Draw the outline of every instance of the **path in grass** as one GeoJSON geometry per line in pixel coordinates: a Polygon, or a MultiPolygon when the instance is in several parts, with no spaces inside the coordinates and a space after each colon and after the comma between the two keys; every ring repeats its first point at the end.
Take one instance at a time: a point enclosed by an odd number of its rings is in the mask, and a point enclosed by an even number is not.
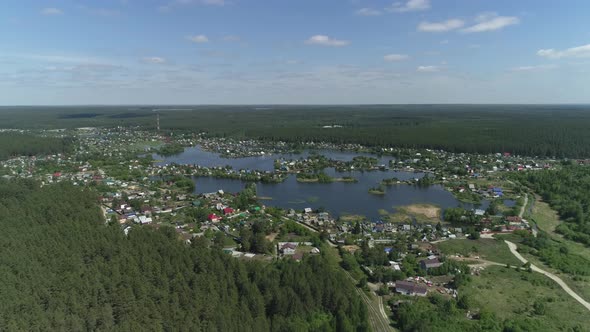
{"type": "Polygon", "coordinates": [[[517,269],[491,265],[480,271],[479,277],[472,277],[471,282],[459,288],[459,294],[464,295],[469,299],[470,308],[493,312],[497,317],[498,321],[519,317],[530,321],[530,331],[571,331],[577,327],[583,327],[580,331],[585,331],[590,322],[590,316],[584,307],[576,304],[575,300],[568,295],[553,281],[539,273],[522,271],[517,269]],[[543,313],[535,312],[535,303],[542,303],[545,309],[543,313]]]}
{"type": "Polygon", "coordinates": [[[525,197],[524,202],[519,213],[519,217],[522,218],[525,211],[525,209],[528,203],[528,194],[525,194],[525,197]]]}
{"type": "MultiPolygon", "coordinates": [[[[571,289],[562,279],[555,275],[551,273],[541,269],[531,263],[531,269],[536,272],[543,274],[553,280],[557,283],[571,296],[581,304],[589,310],[590,310],[590,303],[586,301],[571,289]]],[[[505,242],[508,246],[513,255],[523,263],[526,265],[527,261],[517,250],[517,245],[509,241],[505,240],[505,242]]]]}

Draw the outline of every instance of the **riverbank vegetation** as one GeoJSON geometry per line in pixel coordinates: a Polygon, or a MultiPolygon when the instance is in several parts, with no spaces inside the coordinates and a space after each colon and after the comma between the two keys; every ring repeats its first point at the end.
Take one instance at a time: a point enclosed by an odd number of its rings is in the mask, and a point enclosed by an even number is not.
{"type": "Polygon", "coordinates": [[[165,145],[158,149],[158,154],[165,157],[170,156],[181,154],[183,151],[184,153],[184,147],[181,145],[177,143],[168,143],[170,144],[165,144],[165,145]]]}
{"type": "Polygon", "coordinates": [[[398,178],[394,177],[390,178],[384,179],[381,181],[381,185],[390,186],[401,183],[400,182],[400,180],[398,178]]]}
{"type": "Polygon", "coordinates": [[[329,183],[334,182],[334,178],[330,177],[330,176],[323,172],[320,172],[316,173],[298,173],[296,177],[297,181],[300,182],[310,182],[329,183]]]}
{"type": "Polygon", "coordinates": [[[375,195],[385,195],[386,191],[384,186],[380,185],[376,187],[372,187],[368,189],[368,193],[375,195]]]}

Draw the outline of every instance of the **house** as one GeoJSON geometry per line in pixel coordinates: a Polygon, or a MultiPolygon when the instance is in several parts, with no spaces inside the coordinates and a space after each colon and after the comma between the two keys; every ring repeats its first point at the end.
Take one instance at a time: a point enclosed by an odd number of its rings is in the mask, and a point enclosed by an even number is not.
{"type": "Polygon", "coordinates": [[[312,209],[308,207],[309,208],[305,208],[304,210],[304,214],[305,213],[307,214],[312,213],[312,209]]]}
{"type": "Polygon", "coordinates": [[[212,222],[218,222],[221,218],[215,214],[209,214],[208,218],[207,219],[212,222]]]}
{"type": "Polygon", "coordinates": [[[393,270],[397,271],[401,271],[401,268],[399,263],[394,261],[389,261],[390,266],[393,270]]]}
{"type": "Polygon", "coordinates": [[[231,207],[227,207],[223,209],[223,214],[225,215],[232,214],[234,213],[234,209],[230,208],[231,207]]]}
{"type": "Polygon", "coordinates": [[[427,287],[412,282],[406,281],[401,281],[401,280],[395,282],[395,286],[396,292],[406,295],[413,296],[426,296],[427,294],[427,287]]]}
{"type": "Polygon", "coordinates": [[[475,211],[475,215],[478,216],[483,216],[485,214],[485,210],[481,209],[476,209],[475,211]]]}
{"type": "Polygon", "coordinates": [[[320,253],[320,249],[316,248],[318,247],[313,247],[310,251],[311,254],[318,254],[320,253]]]}
{"type": "Polygon", "coordinates": [[[148,224],[152,222],[152,218],[144,216],[145,215],[140,215],[138,218],[140,224],[148,224]]]}
{"type": "Polygon", "coordinates": [[[432,259],[427,259],[420,261],[420,267],[425,270],[429,269],[430,268],[436,268],[441,266],[442,264],[443,263],[439,261],[438,258],[434,258],[432,259]]]}
{"type": "Polygon", "coordinates": [[[292,243],[285,243],[280,249],[284,256],[285,255],[294,255],[295,253],[296,245],[292,243]]]}
{"type": "Polygon", "coordinates": [[[508,216],[507,218],[506,216],[506,221],[510,223],[521,223],[522,219],[518,216],[508,216]]]}

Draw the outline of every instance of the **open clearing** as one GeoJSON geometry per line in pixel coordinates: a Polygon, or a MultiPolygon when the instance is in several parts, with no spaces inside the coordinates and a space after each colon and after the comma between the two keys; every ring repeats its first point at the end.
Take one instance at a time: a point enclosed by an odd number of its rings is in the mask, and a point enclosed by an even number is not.
{"type": "Polygon", "coordinates": [[[582,244],[566,239],[560,234],[556,233],[555,229],[561,222],[556,211],[552,210],[549,204],[537,199],[533,208],[531,218],[536,222],[539,229],[548,233],[551,237],[553,239],[561,244],[565,245],[570,251],[590,260],[590,249],[582,244]]]}
{"type": "Polygon", "coordinates": [[[476,240],[462,239],[455,239],[437,243],[436,246],[445,254],[450,255],[459,254],[463,256],[469,256],[473,257],[478,256],[483,259],[504,264],[508,264],[518,266],[523,265],[510,251],[508,247],[503,241],[494,239],[480,239],[476,240]]]}
{"type": "Polygon", "coordinates": [[[441,222],[441,208],[431,204],[412,204],[410,205],[395,207],[396,213],[391,213],[384,209],[380,209],[379,213],[383,219],[391,222],[398,223],[418,222],[419,223],[436,223],[441,222]]]}
{"type": "Polygon", "coordinates": [[[398,208],[409,214],[419,216],[423,216],[429,219],[440,219],[441,215],[441,208],[437,206],[429,204],[413,204],[409,205],[398,208]]]}
{"type": "Polygon", "coordinates": [[[474,303],[474,307],[481,306],[493,312],[501,319],[507,319],[516,315],[525,316],[538,323],[538,331],[567,331],[577,326],[581,327],[580,331],[584,331],[590,324],[590,317],[585,308],[568,295],[552,280],[541,274],[525,272],[498,266],[491,266],[484,269],[480,276],[474,276],[472,282],[465,286],[460,288],[458,292],[468,295],[474,303]],[[535,313],[534,306],[535,301],[545,304],[544,314],[535,313]]]}

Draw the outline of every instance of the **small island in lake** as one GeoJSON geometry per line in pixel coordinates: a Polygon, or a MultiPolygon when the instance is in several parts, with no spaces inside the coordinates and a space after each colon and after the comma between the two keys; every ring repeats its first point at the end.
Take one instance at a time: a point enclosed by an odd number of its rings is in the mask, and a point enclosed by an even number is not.
{"type": "Polygon", "coordinates": [[[371,194],[376,195],[385,195],[386,192],[384,186],[380,185],[380,186],[371,188],[367,191],[371,194]]]}

